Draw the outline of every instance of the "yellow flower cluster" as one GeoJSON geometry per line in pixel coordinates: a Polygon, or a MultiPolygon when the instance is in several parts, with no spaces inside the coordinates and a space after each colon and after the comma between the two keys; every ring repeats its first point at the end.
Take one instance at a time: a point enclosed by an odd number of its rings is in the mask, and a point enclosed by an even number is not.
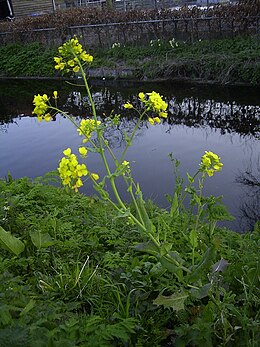
{"type": "MultiPolygon", "coordinates": [[[[58,169],[59,174],[63,185],[67,185],[72,189],[77,192],[78,190],[83,184],[81,177],[89,175],[92,179],[96,180],[100,179],[99,178],[98,174],[94,173],[89,173],[85,164],[79,164],[76,155],[71,153],[71,149],[67,147],[67,149],[63,151],[64,156],[60,161],[58,169]]],[[[87,152],[87,149],[83,147],[79,147],[79,152],[82,156],[86,156],[87,152]]]]}
{"type": "Polygon", "coordinates": [[[76,155],[71,153],[71,149],[67,147],[67,149],[63,151],[64,156],[60,161],[60,163],[58,169],[59,174],[63,185],[67,185],[71,188],[75,190],[77,192],[79,187],[83,186],[83,183],[81,177],[87,175],[88,171],[85,164],[79,164],[76,155]]]}
{"type": "Polygon", "coordinates": [[[207,173],[209,177],[210,176],[214,176],[212,175],[216,172],[218,172],[222,169],[223,163],[220,162],[220,159],[217,154],[214,153],[209,151],[205,151],[205,153],[202,157],[200,165],[200,170],[207,173]]]}
{"type": "MultiPolygon", "coordinates": [[[[34,96],[33,103],[35,107],[33,111],[33,114],[36,114],[39,122],[40,122],[44,119],[45,121],[49,122],[52,118],[51,114],[47,112],[51,105],[49,101],[49,97],[45,94],[41,95],[39,94],[34,96]]],[[[58,95],[57,91],[54,91],[53,94],[53,98],[56,100],[58,97],[58,95]]]]}
{"type": "Polygon", "coordinates": [[[34,96],[33,103],[35,107],[33,111],[33,114],[36,114],[39,121],[43,121],[42,120],[46,113],[49,107],[48,103],[49,99],[47,95],[45,94],[42,95],[42,96],[39,94],[34,96]]]}
{"type": "Polygon", "coordinates": [[[93,60],[93,56],[87,53],[79,42],[77,37],[74,37],[68,41],[58,48],[58,51],[60,56],[54,58],[55,64],[56,62],[55,69],[58,70],[64,70],[68,72],[72,71],[76,73],[80,70],[79,62],[84,64],[87,63],[91,63],[93,60]]]}
{"type": "Polygon", "coordinates": [[[101,123],[100,121],[96,121],[93,119],[84,119],[80,122],[80,126],[77,130],[79,134],[79,135],[83,135],[85,138],[84,137],[83,143],[85,143],[90,139],[92,134],[97,128],[101,123]]]}
{"type": "Polygon", "coordinates": [[[156,113],[159,117],[154,117],[154,118],[149,117],[148,119],[150,123],[150,124],[154,125],[156,123],[160,123],[160,117],[163,118],[167,118],[167,112],[166,112],[168,105],[162,98],[162,97],[159,93],[152,91],[154,92],[144,94],[146,93],[140,92],[139,94],[139,98],[142,102],[147,108],[149,110],[156,113]]]}

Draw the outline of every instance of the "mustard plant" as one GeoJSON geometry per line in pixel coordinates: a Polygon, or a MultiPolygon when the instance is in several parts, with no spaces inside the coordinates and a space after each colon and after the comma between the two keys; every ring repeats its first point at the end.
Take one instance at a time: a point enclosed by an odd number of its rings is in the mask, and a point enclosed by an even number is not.
{"type": "MultiPolygon", "coordinates": [[[[42,95],[35,95],[33,102],[35,107],[33,113],[37,115],[39,121],[44,120],[48,122],[54,117],[61,114],[74,124],[78,133],[82,138],[82,144],[78,150],[80,157],[86,159],[88,152],[95,152],[100,156],[107,174],[102,178],[96,173],[89,169],[85,163],[80,163],[78,157],[69,147],[63,151],[64,156],[60,161],[58,170],[63,185],[77,192],[87,179],[92,181],[93,186],[103,200],[109,202],[115,209],[120,217],[126,218],[128,222],[138,227],[143,236],[145,242],[136,246],[135,249],[155,256],[164,269],[175,275],[180,282],[193,288],[193,283],[197,282],[199,273],[204,266],[212,257],[214,247],[208,249],[201,255],[199,263],[195,265],[195,250],[198,245],[198,238],[197,229],[203,209],[202,188],[206,176],[212,176],[221,170],[223,165],[218,155],[210,151],[206,151],[202,157],[197,173],[192,177],[188,175],[189,184],[181,201],[178,201],[178,196],[174,196],[171,212],[173,218],[178,212],[178,208],[187,194],[191,191],[198,204],[197,220],[194,227],[190,234],[189,239],[192,249],[192,261],[190,266],[185,264],[185,260],[174,250],[174,244],[160,240],[160,234],[148,214],[140,186],[134,180],[131,173],[131,166],[127,158],[127,151],[131,145],[141,121],[145,118],[153,125],[159,124],[162,118],[167,118],[167,103],[160,94],[154,91],[150,92],[140,92],[138,96],[141,108],[128,102],[123,107],[138,114],[138,120],[130,136],[125,134],[125,147],[120,157],[116,157],[104,136],[105,124],[98,115],[87,78],[86,67],[93,62],[93,57],[84,50],[76,36],[58,48],[59,55],[54,57],[55,69],[63,72],[81,74],[90,103],[93,116],[84,119],[79,122],[65,111],[58,109],[58,92],[54,91],[52,96],[42,95]],[[117,186],[118,177],[123,178],[126,190],[131,198],[134,211],[123,201],[117,186]],[[192,188],[195,178],[201,174],[199,185],[199,194],[195,194],[192,188]],[[105,186],[109,182],[115,198],[111,197],[105,186]],[[113,166],[109,163],[112,157],[113,166]]],[[[188,295],[187,292],[171,299],[171,303],[177,300],[182,305],[188,295]]],[[[154,302],[159,305],[164,304],[164,297],[160,296],[154,302]]],[[[115,123],[120,121],[120,115],[110,118],[115,123]]]]}

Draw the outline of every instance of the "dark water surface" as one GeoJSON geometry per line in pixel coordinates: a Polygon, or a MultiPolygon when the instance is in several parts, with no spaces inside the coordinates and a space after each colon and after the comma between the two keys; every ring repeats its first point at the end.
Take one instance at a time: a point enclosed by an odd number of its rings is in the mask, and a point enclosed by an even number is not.
{"type": "MultiPolygon", "coordinates": [[[[120,155],[124,147],[123,132],[130,133],[137,120],[122,108],[123,102],[130,101],[136,104],[139,91],[148,92],[154,90],[164,95],[169,105],[169,118],[160,125],[152,126],[146,121],[142,122],[132,146],[125,158],[131,163],[133,176],[141,185],[145,198],[151,198],[161,207],[170,207],[164,194],[171,194],[174,188],[174,178],[169,153],[175,158],[181,161],[180,174],[186,178],[186,172],[194,174],[205,150],[212,151],[218,154],[224,164],[222,171],[206,181],[204,195],[223,196],[223,201],[230,213],[236,217],[234,222],[225,222],[225,226],[241,232],[252,228],[259,215],[259,203],[260,199],[259,188],[260,152],[259,130],[260,116],[260,90],[246,87],[232,87],[196,86],[172,83],[136,83],[116,82],[93,82],[92,87],[99,114],[108,114],[113,110],[122,115],[121,124],[112,130],[108,130],[105,135],[116,154],[120,155]]],[[[62,107],[80,118],[89,115],[85,93],[83,88],[72,86],[60,81],[32,81],[2,80],[0,84],[0,177],[5,177],[9,170],[14,178],[26,176],[34,178],[56,169],[64,149],[70,146],[75,153],[82,141],[72,124],[62,117],[57,117],[55,121],[38,123],[37,118],[31,116],[33,94],[44,93],[52,94],[54,89],[60,92],[59,102],[62,107]]],[[[99,173],[101,177],[104,172],[98,155],[90,154],[87,159],[87,165],[90,171],[99,173]]],[[[94,194],[91,186],[87,184],[82,191],[87,194],[94,194]]]]}

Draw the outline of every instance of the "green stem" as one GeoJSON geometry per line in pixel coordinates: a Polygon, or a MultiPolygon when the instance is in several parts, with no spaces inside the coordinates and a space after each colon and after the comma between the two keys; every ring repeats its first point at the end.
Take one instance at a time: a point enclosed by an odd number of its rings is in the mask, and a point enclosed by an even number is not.
{"type": "Polygon", "coordinates": [[[188,186],[187,185],[186,190],[178,205],[174,211],[172,211],[173,215],[179,207],[183,206],[183,202],[185,199],[188,193],[189,188],[191,187],[195,180],[195,179],[200,172],[200,170],[198,170],[194,175],[192,178],[192,182],[190,182],[188,186]]]}
{"type": "MultiPolygon", "coordinates": [[[[146,233],[147,233],[145,226],[144,226],[130,211],[129,216],[134,222],[137,225],[146,233]]],[[[118,206],[109,198],[107,199],[109,202],[118,212],[122,213],[122,212],[118,206]]],[[[122,204],[119,203],[119,205],[124,209],[122,210],[127,211],[127,209],[124,203],[122,201],[122,204]]],[[[98,183],[90,176],[90,177],[94,185],[98,186],[98,183]]],[[[119,196],[117,199],[119,198],[118,203],[121,200],[119,196]]]]}
{"type": "MultiPolygon", "coordinates": [[[[126,211],[127,209],[125,205],[121,199],[116,186],[114,178],[111,174],[111,172],[105,155],[103,146],[102,141],[102,130],[97,128],[97,132],[99,144],[100,154],[110,181],[111,186],[115,196],[120,206],[126,211]]],[[[80,67],[81,72],[86,89],[91,105],[94,118],[97,124],[97,115],[95,105],[92,96],[83,67],[76,55],[75,56],[76,58],[80,67]]]]}
{"type": "Polygon", "coordinates": [[[138,121],[135,126],[131,136],[128,142],[127,143],[125,148],[121,156],[120,161],[121,162],[123,161],[126,153],[129,147],[130,147],[137,130],[138,129],[143,117],[145,114],[147,110],[144,110],[143,113],[140,113],[137,109],[133,108],[133,110],[134,110],[139,114],[139,118],[138,121]]]}
{"type": "MultiPolygon", "coordinates": [[[[132,190],[132,185],[131,183],[128,187],[128,190],[130,194],[136,210],[139,218],[142,224],[144,225],[144,221],[143,221],[141,213],[135,198],[132,190]]],[[[127,181],[125,180],[127,185],[128,185],[127,181]]]]}
{"type": "Polygon", "coordinates": [[[106,141],[103,136],[102,134],[101,137],[103,141],[105,144],[105,145],[109,152],[115,163],[118,163],[118,161],[113,152],[108,143],[104,142],[106,141]]]}
{"type": "Polygon", "coordinates": [[[202,180],[200,181],[199,179],[199,197],[198,210],[196,218],[195,229],[196,230],[197,230],[199,222],[200,217],[202,212],[203,212],[203,205],[201,204],[202,192],[203,184],[205,176],[204,172],[202,175],[202,180]]]}

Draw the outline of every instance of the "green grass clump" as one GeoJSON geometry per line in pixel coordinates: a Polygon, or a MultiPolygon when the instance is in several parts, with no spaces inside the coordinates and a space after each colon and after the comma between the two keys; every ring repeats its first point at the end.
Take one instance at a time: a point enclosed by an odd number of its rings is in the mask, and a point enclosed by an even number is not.
{"type": "Polygon", "coordinates": [[[214,81],[220,84],[233,83],[246,83],[256,85],[260,83],[259,60],[260,54],[259,41],[257,37],[239,37],[231,39],[205,40],[199,40],[192,43],[188,42],[179,42],[175,41],[171,47],[170,41],[153,40],[146,45],[117,46],[108,50],[98,50],[96,53],[97,59],[93,66],[99,67],[103,66],[116,67],[118,64],[133,67],[137,72],[138,77],[177,79],[184,79],[210,81],[214,81]]]}
{"type": "MultiPolygon", "coordinates": [[[[172,48],[169,41],[157,40],[153,40],[142,45],[129,45],[125,46],[121,44],[113,48],[105,49],[98,49],[91,53],[94,55],[93,68],[102,68],[107,67],[111,69],[117,69],[132,68],[134,75],[137,79],[154,79],[158,78],[169,79],[187,79],[197,81],[213,81],[220,84],[235,83],[245,83],[255,85],[260,85],[260,51],[258,38],[254,37],[238,37],[233,39],[193,41],[193,43],[179,42],[175,43],[172,48]]],[[[24,77],[53,77],[57,75],[54,69],[54,65],[53,58],[56,54],[57,48],[46,47],[38,43],[26,44],[28,45],[14,44],[9,44],[0,48],[0,75],[7,77],[21,76],[24,77]]]]}
{"type": "Polygon", "coordinates": [[[9,44],[0,48],[0,75],[10,77],[39,77],[37,76],[46,77],[50,77],[54,76],[53,61],[53,56],[55,55],[56,49],[52,49],[45,46],[39,43],[33,43],[28,45],[16,44],[9,44]]]}
{"type": "MultiPolygon", "coordinates": [[[[118,218],[116,211],[110,206],[94,197],[89,197],[67,191],[49,184],[50,180],[57,186],[55,176],[30,182],[29,178],[0,180],[0,227],[24,243],[24,250],[18,255],[14,255],[1,246],[0,262],[0,346],[121,346],[213,346],[257,346],[259,339],[259,261],[258,257],[259,243],[259,224],[253,233],[241,235],[224,229],[217,229],[214,235],[214,246],[216,250],[211,261],[221,267],[221,272],[206,264],[201,264],[200,282],[205,284],[199,292],[195,287],[189,289],[195,293],[185,301],[183,306],[176,309],[165,305],[154,305],[159,299],[180,293],[182,287],[175,275],[164,268],[153,254],[137,252],[135,245],[146,242],[142,233],[127,218],[118,218]]],[[[183,259],[200,258],[200,254],[191,247],[191,239],[194,217],[187,211],[174,218],[170,213],[147,202],[146,206],[149,216],[159,232],[161,240],[165,237],[183,259]]],[[[202,222],[199,229],[198,250],[207,243],[206,232],[208,225],[202,222]]]]}

